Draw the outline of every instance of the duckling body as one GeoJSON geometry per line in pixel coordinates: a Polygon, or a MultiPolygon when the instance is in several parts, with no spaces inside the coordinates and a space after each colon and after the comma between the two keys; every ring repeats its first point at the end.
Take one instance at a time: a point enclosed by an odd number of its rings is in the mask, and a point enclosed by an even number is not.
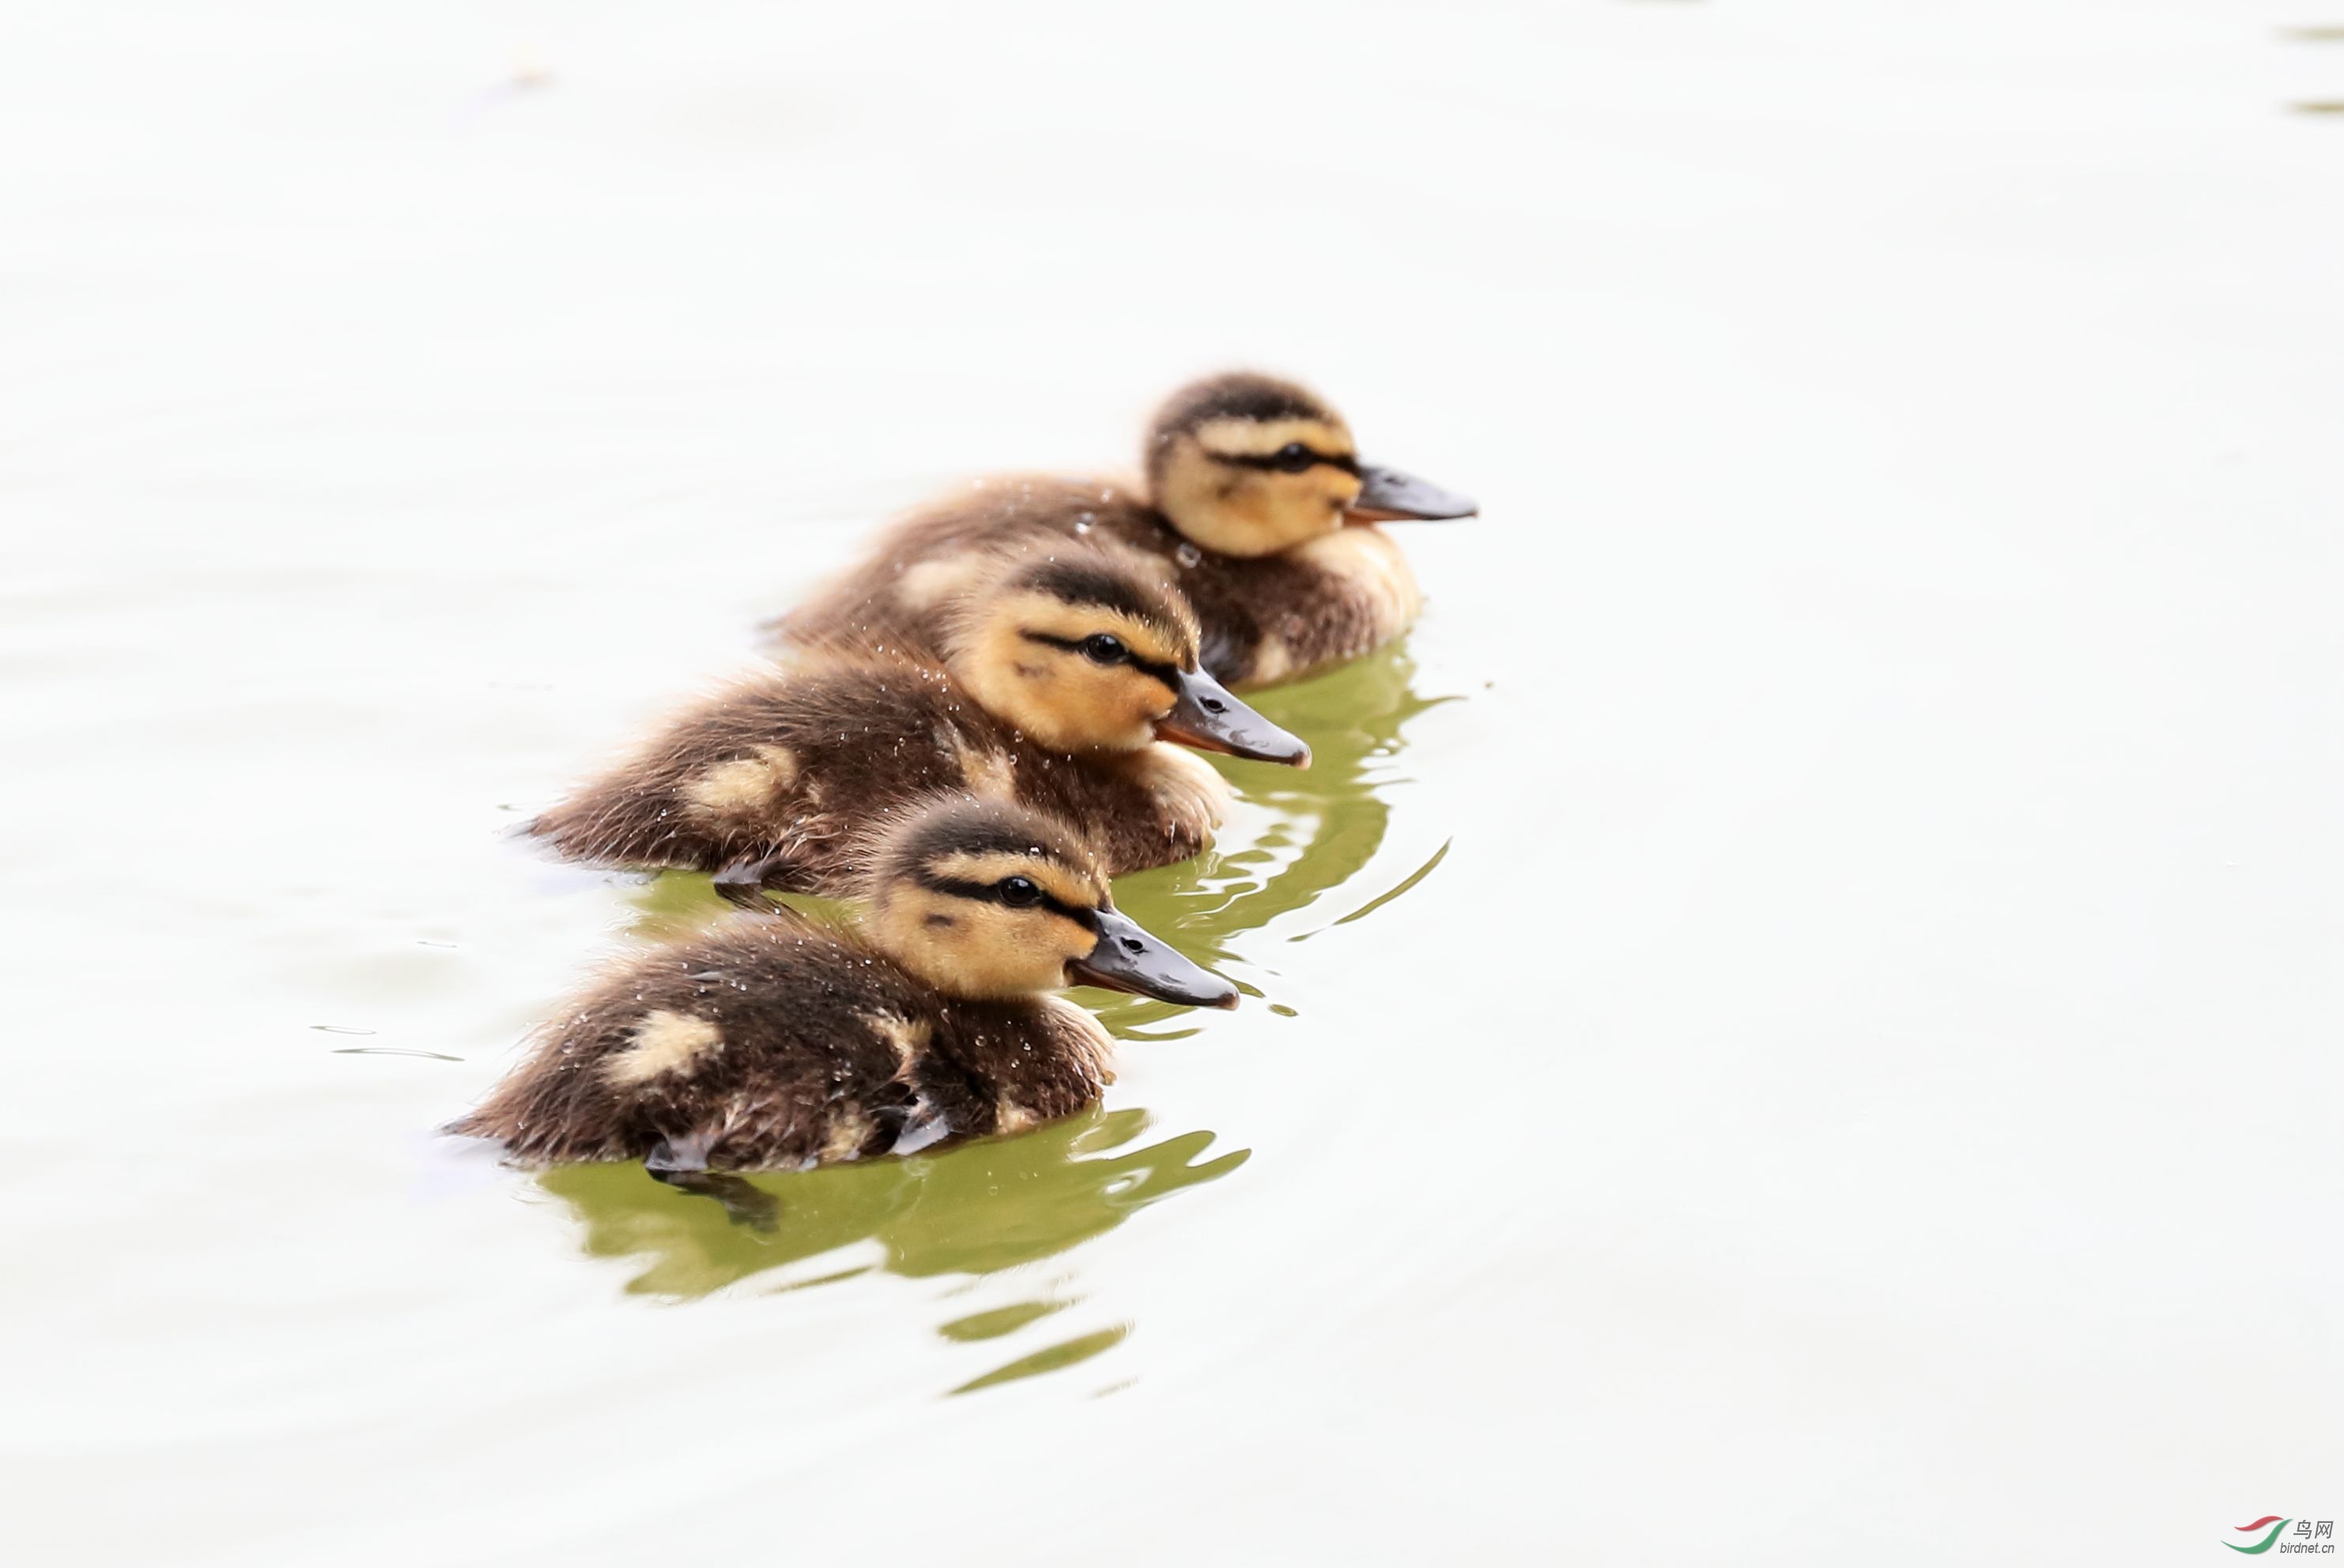
{"type": "Polygon", "coordinates": [[[860,932],[831,928],[783,910],[746,917],[618,966],[558,1012],[520,1066],[451,1131],[497,1140],[522,1164],[643,1158],[655,1175],[691,1187],[708,1172],[787,1168],[907,1151],[944,1140],[1013,1131],[1090,1103],[1108,1081],[1109,1036],[1086,1010],[1042,992],[1072,983],[1105,984],[1190,1005],[1233,1006],[1236,988],[1194,965],[1114,910],[1105,874],[1079,834],[1015,805],[963,799],[922,803],[867,849],[872,907],[860,932]]]}
{"type": "Polygon", "coordinates": [[[1250,689],[1294,679],[1363,655],[1408,629],[1421,608],[1421,591],[1398,545],[1375,525],[1352,524],[1268,556],[1240,557],[1202,548],[1186,538],[1136,487],[1108,482],[1041,476],[983,480],[902,520],[881,537],[869,559],[776,624],[783,644],[859,641],[934,658],[944,631],[940,590],[965,563],[1003,542],[1100,538],[1164,562],[1197,616],[1203,667],[1233,689],[1250,689]]]}
{"type": "Polygon", "coordinates": [[[989,552],[945,603],[934,663],[870,651],[816,656],[748,678],[665,725],[637,754],[529,826],[567,857],[637,868],[680,867],[713,872],[724,894],[748,903],[759,889],[837,893],[854,881],[856,837],[909,801],[945,790],[1020,803],[1083,827],[1111,872],[1144,869],[1188,858],[1207,845],[1230,798],[1220,775],[1196,756],[1152,739],[1160,733],[1252,756],[1307,764],[1308,749],[1239,703],[1199,669],[1196,622],[1184,599],[1142,558],[1074,544],[989,552]]]}
{"type": "Polygon", "coordinates": [[[1096,1098],[1108,1081],[1109,1037],[1086,1010],[1048,996],[992,1000],[946,998],[853,935],[783,914],[737,916],[702,937],[630,963],[577,999],[548,1030],[534,1058],[452,1131],[501,1141],[511,1159],[531,1164],[658,1157],[673,1168],[718,1170],[785,1169],[874,1157],[945,1138],[981,1136],[1071,1113],[1096,1098]]]}
{"type": "Polygon", "coordinates": [[[900,660],[864,658],[778,668],[748,678],[669,724],[635,756],[536,819],[527,829],[571,859],[638,869],[755,869],[755,883],[779,891],[843,893],[855,882],[857,835],[912,800],[944,790],[1015,801],[1089,828],[1103,859],[1117,873],[1184,860],[1208,845],[1230,799],[1227,784],[1207,762],[1177,746],[1155,741],[1130,752],[1081,753],[1046,749],[977,705],[943,668],[900,660]]]}
{"type": "Polygon", "coordinates": [[[1374,518],[1469,516],[1474,504],[1395,472],[1359,464],[1348,427],[1327,405],[1299,387],[1256,375],[1215,377],[1177,393],[1157,415],[1147,439],[1148,491],[1112,482],[1035,477],[986,480],[907,518],[883,536],[869,559],[774,626],[782,643],[859,641],[931,654],[944,635],[949,586],[991,547],[1050,538],[1106,540],[1164,563],[1195,610],[1201,629],[1203,666],[1240,690],[1298,678],[1365,653],[1405,630],[1421,608],[1421,593],[1404,557],[1374,518]]]}

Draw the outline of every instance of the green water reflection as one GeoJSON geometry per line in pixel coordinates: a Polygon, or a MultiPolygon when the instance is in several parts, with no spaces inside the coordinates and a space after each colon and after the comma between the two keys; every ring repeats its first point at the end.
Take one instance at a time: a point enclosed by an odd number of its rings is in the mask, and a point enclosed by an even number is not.
{"type": "Polygon", "coordinates": [[[1204,1158],[1214,1134],[1198,1131],[1132,1149],[1149,1120],[1142,1109],[1092,1110],[1019,1136],[975,1141],[936,1153],[751,1177],[780,1203],[780,1222],[769,1231],[733,1223],[720,1204],[653,1181],[637,1163],[560,1166],[540,1175],[541,1186],[569,1202],[586,1227],[585,1250],[593,1256],[645,1256],[651,1265],[629,1283],[631,1292],[695,1298],[769,1271],[865,1241],[878,1242],[882,1253],[828,1279],[876,1268],[910,1277],[988,1272],[1052,1256],[1117,1225],[1133,1211],[1182,1189],[1224,1176],[1246,1161],[1246,1150],[1204,1158]]]}
{"type": "MultiPolygon", "coordinates": [[[[1330,904],[1324,925],[1358,914],[1367,899],[1335,900],[1382,848],[1390,823],[1389,789],[1407,780],[1399,763],[1409,720],[1453,697],[1423,697],[1416,689],[1416,667],[1400,643],[1296,687],[1248,693],[1248,699],[1274,722],[1307,739],[1314,751],[1313,766],[1306,771],[1217,759],[1246,803],[1270,815],[1270,822],[1248,843],[1225,843],[1194,860],[1116,879],[1116,901],[1138,922],[1175,940],[1187,954],[1209,966],[1238,960],[1269,970],[1268,954],[1242,940],[1284,918],[1330,904]]],[[[1142,999],[1082,992],[1118,1038],[1164,1040],[1196,1032],[1185,1010],[1142,999]]],[[[1376,890],[1384,901],[1422,877],[1422,868],[1398,888],[1376,890]]]]}
{"type": "MultiPolygon", "coordinates": [[[[778,1221],[769,1231],[736,1224],[720,1204],[655,1181],[638,1163],[565,1166],[541,1173],[539,1184],[568,1203],[583,1228],[589,1255],[643,1259],[647,1266],[628,1283],[629,1292],[679,1300],[695,1298],[793,1264],[839,1253],[839,1267],[777,1282],[777,1292],[832,1282],[878,1270],[913,1278],[988,1273],[1058,1254],[1116,1226],[1140,1208],[1236,1171],[1250,1155],[1243,1149],[1207,1157],[1215,1135],[1202,1131],[1138,1145],[1150,1122],[1143,1109],[1093,1109],[1017,1137],[977,1141],[933,1154],[749,1178],[779,1203],[778,1221]]],[[[936,1330],[948,1340],[969,1342],[1007,1337],[1071,1303],[1043,1299],[954,1319],[936,1330]]],[[[1067,1365],[1105,1349],[1126,1331],[1116,1329],[1026,1354],[966,1385],[970,1390],[1067,1365]]]]}
{"type": "MultiPolygon", "coordinates": [[[[781,1206],[770,1231],[735,1223],[719,1203],[660,1184],[635,1164],[562,1167],[539,1178],[581,1221],[590,1255],[644,1259],[630,1292],[671,1299],[692,1299],[783,1267],[838,1253],[838,1267],[783,1277],[773,1289],[793,1291],[878,1271],[913,1277],[981,1275],[1069,1251],[1155,1201],[1238,1170],[1248,1151],[1205,1158],[1214,1135],[1196,1131],[1135,1148],[1149,1120],[1143,1109],[1093,1110],[1015,1138],[985,1141],[939,1153],[753,1178],[781,1206]]],[[[1290,941],[1369,913],[1420,882],[1444,854],[1370,890],[1349,888],[1386,840],[1409,720],[1443,700],[1418,695],[1415,666],[1398,644],[1307,684],[1250,695],[1268,718],[1310,740],[1315,765],[1305,771],[1216,759],[1249,809],[1243,829],[1196,861],[1117,879],[1117,904],[1201,961],[1274,978],[1260,936],[1276,922],[1306,928],[1281,933],[1290,941]]],[[[684,937],[729,911],[703,877],[674,872],[631,890],[636,936],[655,941],[684,937]]],[[[1194,1033],[1200,1025],[1189,1011],[1143,999],[1078,992],[1119,1039],[1156,1042],[1194,1033]]],[[[1030,1350],[951,1392],[965,1392],[1076,1364],[1110,1349],[1129,1331],[1128,1323],[1030,1350]]],[[[1039,1299],[952,1319],[935,1332],[961,1343],[1037,1337],[1066,1299],[1039,1299]]]]}

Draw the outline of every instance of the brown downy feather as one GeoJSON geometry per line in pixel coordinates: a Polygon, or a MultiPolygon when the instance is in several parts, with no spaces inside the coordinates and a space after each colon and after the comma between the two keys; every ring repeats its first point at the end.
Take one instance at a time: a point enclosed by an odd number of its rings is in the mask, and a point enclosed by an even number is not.
{"type": "Polygon", "coordinates": [[[856,839],[892,812],[938,791],[1015,800],[1085,829],[1111,872],[1169,864],[1200,852],[1217,820],[1207,764],[1161,744],[1127,753],[1070,753],[1045,749],[979,708],[941,668],[866,656],[781,667],[746,678],[666,724],[641,750],[533,820],[526,829],[567,858],[644,869],[672,867],[712,872],[742,861],[773,858],[763,885],[786,892],[851,892],[859,874],[856,839]]]}
{"type": "Polygon", "coordinates": [[[642,954],[611,970],[539,1030],[530,1057],[480,1106],[449,1131],[502,1141],[512,1160],[527,1164],[642,1158],[661,1151],[715,1171],[786,1169],[887,1153],[898,1145],[1005,1132],[1076,1111],[1097,1097],[1105,1081],[1106,1035],[1084,1010],[1045,996],[982,1002],[942,996],[849,932],[780,913],[736,917],[694,940],[642,954]]]}
{"type": "Polygon", "coordinates": [[[1054,536],[1108,540],[1137,548],[1167,563],[1201,625],[1201,662],[1218,680],[1240,689],[1288,680],[1369,652],[1413,618],[1417,594],[1404,560],[1378,528],[1356,526],[1278,555],[1246,558],[1207,550],[1184,539],[1134,487],[1101,480],[1026,477],[985,480],[902,519],[879,538],[867,561],[771,625],[781,647],[853,646],[902,648],[922,658],[938,658],[950,607],[916,591],[923,573],[1001,547],[1054,536]]]}

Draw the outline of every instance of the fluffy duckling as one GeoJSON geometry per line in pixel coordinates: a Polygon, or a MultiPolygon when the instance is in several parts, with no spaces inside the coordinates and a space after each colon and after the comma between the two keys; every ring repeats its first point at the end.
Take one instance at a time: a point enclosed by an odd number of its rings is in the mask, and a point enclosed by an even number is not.
{"type": "Polygon", "coordinates": [[[935,650],[944,631],[943,591],[965,561],[1001,540],[1043,535],[1104,537],[1140,548],[1170,563],[1202,626],[1204,667],[1240,689],[1291,679],[1366,652],[1408,628],[1420,607],[1420,593],[1402,555],[1375,522],[1401,518],[1455,518],[1475,514],[1476,503],[1392,469],[1360,463],[1349,428],[1328,404],[1298,385],[1248,372],[1204,379],[1176,393],[1154,417],[1146,440],[1147,496],[1117,484],[1039,477],[988,480],[906,518],[884,536],[870,560],[774,626],[783,642],[854,638],[935,650]]]}
{"type": "Polygon", "coordinates": [[[1225,812],[1227,785],[1208,764],[1157,737],[1255,759],[1308,765],[1308,748],[1244,705],[1200,668],[1196,619],[1154,562],[1135,552],[1054,539],[965,560],[940,628],[941,665],[918,664],[881,650],[810,659],[751,677],[664,726],[638,754],[528,825],[566,857],[642,869],[677,867],[713,872],[719,891],[738,903],[762,903],[762,890],[836,893],[853,885],[854,839],[887,810],[942,789],[1016,800],[1086,828],[1112,873],[1168,864],[1201,851],[1225,812]]]}
{"type": "Polygon", "coordinates": [[[1072,830],[1015,805],[959,799],[922,804],[883,836],[870,852],[869,910],[859,934],[783,911],[733,919],[696,939],[644,954],[608,972],[541,1028],[532,1054],[450,1131],[500,1141],[521,1164],[643,1159],[655,1176],[729,1200],[749,1195],[707,1180],[713,1171],[794,1168],[913,1151],[944,1140],[1016,1131],[1090,1104],[1108,1081],[1109,1036],[1087,1010],[1044,992],[1074,983],[1107,986],[1186,1005],[1234,1007],[1237,988],[1197,966],[1115,910],[1102,869],[1072,830]]]}

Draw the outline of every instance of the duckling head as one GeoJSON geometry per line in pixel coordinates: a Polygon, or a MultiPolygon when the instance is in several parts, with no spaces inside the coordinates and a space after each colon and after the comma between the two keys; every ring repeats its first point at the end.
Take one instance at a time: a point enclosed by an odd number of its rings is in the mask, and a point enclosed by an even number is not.
{"type": "Polygon", "coordinates": [[[1404,473],[1359,462],[1349,426],[1323,399],[1295,383],[1239,371],[1200,380],[1174,394],[1158,411],[1147,436],[1146,469],[1154,502],[1185,538],[1232,557],[1258,557],[1281,552],[1347,524],[1407,518],[1456,518],[1476,514],[1476,503],[1404,473]]]}
{"type": "Polygon", "coordinates": [[[1107,879],[1077,833],[1052,819],[1015,805],[955,797],[916,809],[879,840],[873,852],[869,931],[874,945],[902,967],[946,995],[973,999],[1004,999],[1080,984],[1100,985],[1187,1005],[1234,1007],[1236,986],[1197,966],[1113,908],[1107,879]]]}
{"type": "Polygon", "coordinates": [[[961,685],[985,709],[1050,749],[1066,751],[1136,749],[1159,738],[1257,759],[1308,766],[1309,748],[1229,693],[1199,665],[1199,633],[1193,611],[1157,562],[1136,552],[1057,541],[1007,557],[999,570],[955,608],[947,635],[946,663],[961,685]]]}

